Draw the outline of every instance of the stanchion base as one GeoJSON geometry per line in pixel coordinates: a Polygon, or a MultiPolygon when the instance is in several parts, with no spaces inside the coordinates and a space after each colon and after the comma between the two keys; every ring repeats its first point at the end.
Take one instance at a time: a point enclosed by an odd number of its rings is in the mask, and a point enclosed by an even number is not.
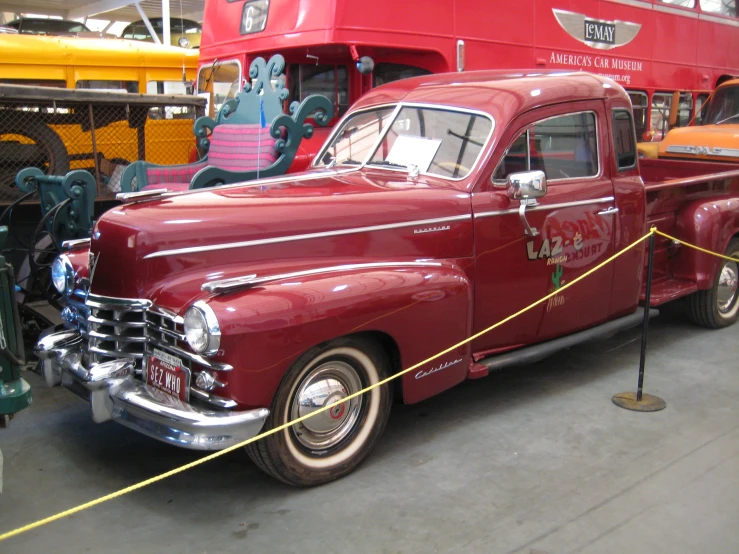
{"type": "Polygon", "coordinates": [[[666,406],[666,402],[659,397],[648,394],[642,394],[642,401],[637,401],[637,392],[624,392],[614,395],[612,399],[613,403],[622,408],[634,411],[647,412],[651,412],[663,410],[666,406]]]}

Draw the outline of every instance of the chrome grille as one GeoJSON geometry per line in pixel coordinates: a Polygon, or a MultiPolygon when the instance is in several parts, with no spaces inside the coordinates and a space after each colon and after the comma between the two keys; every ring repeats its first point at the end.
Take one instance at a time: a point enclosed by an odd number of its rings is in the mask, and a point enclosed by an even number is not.
{"type": "MultiPolygon", "coordinates": [[[[134,358],[137,376],[142,377],[146,355],[158,348],[181,359],[182,365],[193,371],[190,385],[191,399],[203,401],[222,409],[231,409],[237,405],[235,401],[210,394],[195,387],[194,381],[202,367],[215,371],[232,371],[232,365],[210,360],[192,352],[187,345],[183,318],[155,306],[148,300],[102,297],[77,290],[66,302],[72,316],[67,322],[67,327],[77,327],[88,340],[88,350],[91,363],[100,363],[122,357],[134,358]]],[[[219,387],[225,386],[217,382],[219,387]]]]}
{"type": "Polygon", "coordinates": [[[147,340],[146,335],[145,307],[138,303],[117,302],[109,305],[98,302],[88,305],[90,315],[87,320],[89,343],[89,350],[93,363],[99,363],[121,357],[130,357],[135,360],[137,369],[141,369],[147,340]]]}

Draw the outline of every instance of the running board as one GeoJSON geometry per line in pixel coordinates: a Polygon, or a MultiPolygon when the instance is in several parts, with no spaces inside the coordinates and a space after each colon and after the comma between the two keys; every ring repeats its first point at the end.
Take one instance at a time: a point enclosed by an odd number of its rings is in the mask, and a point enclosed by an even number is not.
{"type": "MultiPolygon", "coordinates": [[[[556,352],[590,340],[607,338],[620,331],[637,326],[643,321],[644,308],[639,307],[635,313],[605,323],[595,327],[556,339],[481,359],[471,365],[469,378],[476,378],[483,377],[482,372],[493,370],[497,370],[508,367],[533,363],[541,360],[556,352]]],[[[649,316],[651,318],[659,314],[658,309],[650,309],[649,316]]]]}

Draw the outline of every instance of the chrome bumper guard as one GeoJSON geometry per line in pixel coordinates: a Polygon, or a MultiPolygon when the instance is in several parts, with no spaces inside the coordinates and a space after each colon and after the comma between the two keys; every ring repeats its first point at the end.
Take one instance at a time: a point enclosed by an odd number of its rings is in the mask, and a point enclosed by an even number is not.
{"type": "Polygon", "coordinates": [[[41,337],[35,348],[36,355],[43,360],[43,376],[50,386],[62,385],[90,402],[93,420],[98,423],[112,420],[158,440],[193,450],[219,450],[237,444],[258,434],[270,410],[263,408],[240,412],[211,410],[191,405],[160,391],[152,389],[134,377],[134,361],[128,357],[93,365],[89,368],[84,367],[83,358],[84,341],[81,334],[74,330],[64,330],[41,337]]]}

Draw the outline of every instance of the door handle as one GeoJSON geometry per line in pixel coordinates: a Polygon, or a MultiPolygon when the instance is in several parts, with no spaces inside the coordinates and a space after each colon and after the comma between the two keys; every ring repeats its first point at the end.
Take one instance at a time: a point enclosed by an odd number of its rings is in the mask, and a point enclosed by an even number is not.
{"type": "Polygon", "coordinates": [[[610,215],[618,213],[619,209],[614,207],[613,207],[597,212],[597,214],[603,216],[610,215]]]}

